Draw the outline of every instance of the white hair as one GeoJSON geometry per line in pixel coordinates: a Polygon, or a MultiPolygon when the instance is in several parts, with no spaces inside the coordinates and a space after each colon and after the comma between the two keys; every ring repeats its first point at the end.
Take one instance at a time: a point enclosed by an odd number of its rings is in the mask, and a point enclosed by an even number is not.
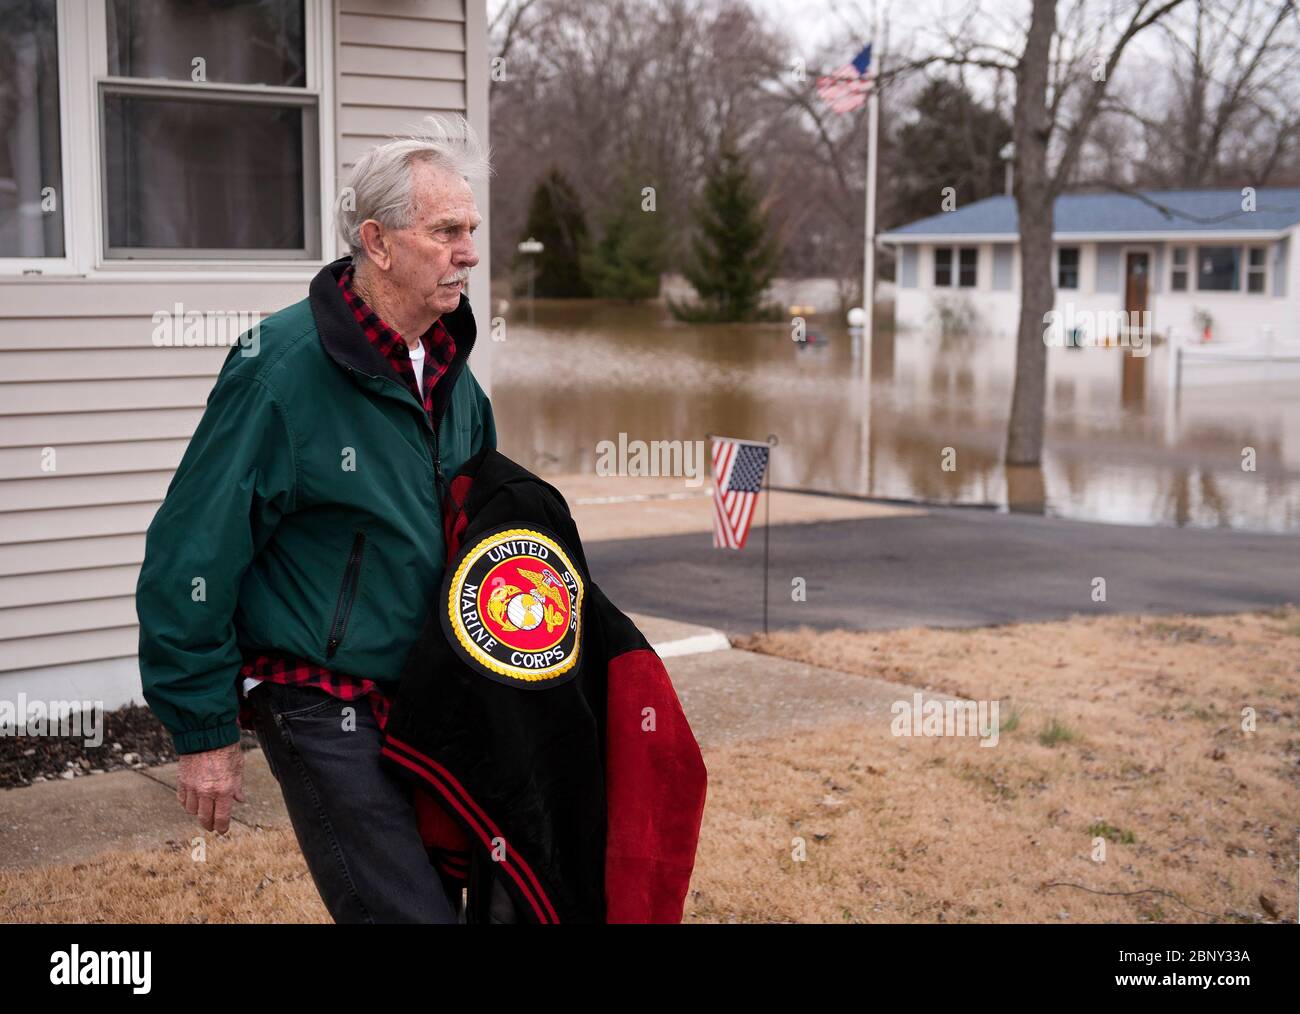
{"type": "Polygon", "coordinates": [[[492,174],[489,149],[481,141],[464,116],[429,115],[423,120],[422,129],[373,148],[356,162],[349,184],[336,203],[336,218],[340,234],[355,260],[365,254],[360,237],[360,225],[368,219],[374,219],[389,228],[406,228],[412,223],[413,210],[411,167],[418,162],[428,163],[470,181],[484,179],[492,174]]]}

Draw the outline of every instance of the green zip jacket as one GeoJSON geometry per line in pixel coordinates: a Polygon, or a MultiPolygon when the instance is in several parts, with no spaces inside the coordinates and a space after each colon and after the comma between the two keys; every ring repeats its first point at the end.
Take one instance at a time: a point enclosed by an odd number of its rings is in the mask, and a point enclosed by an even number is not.
{"type": "Polygon", "coordinates": [[[441,320],[455,341],[456,355],[435,388],[432,423],[412,391],[364,335],[336,282],[349,257],[323,267],[303,300],[261,321],[257,342],[233,347],[209,397],[204,413],[150,528],[135,598],[140,627],[139,662],[145,700],[172,734],[179,754],[215,749],[239,741],[237,679],[244,655],[268,650],[298,656],[334,670],[395,686],[409,650],[417,638],[446,565],[441,506],[446,479],[483,447],[496,448],[496,431],[490,402],[466,365],[477,331],[468,298],[441,320]]]}

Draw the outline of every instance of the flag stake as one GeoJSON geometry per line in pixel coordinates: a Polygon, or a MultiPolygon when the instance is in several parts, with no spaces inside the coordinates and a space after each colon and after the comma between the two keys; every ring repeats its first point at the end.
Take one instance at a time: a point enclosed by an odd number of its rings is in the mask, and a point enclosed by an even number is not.
{"type": "Polygon", "coordinates": [[[770,480],[771,462],[769,458],[768,466],[764,473],[765,501],[764,549],[763,587],[763,632],[766,637],[769,631],[768,622],[769,563],[770,519],[770,480]]]}
{"type": "Polygon", "coordinates": [[[763,560],[763,634],[769,633],[770,511],[770,488],[771,449],[779,444],[779,438],[773,433],[764,441],[726,437],[706,431],[705,438],[713,442],[713,503],[714,513],[713,544],[715,548],[741,549],[745,545],[754,517],[758,497],[765,493],[764,549],[763,560]],[[764,448],[762,453],[753,452],[746,456],[744,448],[764,448]]]}
{"type": "MultiPolygon", "coordinates": [[[[772,466],[770,451],[764,473],[765,499],[764,550],[763,591],[763,628],[764,636],[768,635],[769,550],[770,538],[770,478],[772,466]]],[[[770,434],[767,441],[769,447],[775,447],[779,441],[775,434],[770,434]]]]}

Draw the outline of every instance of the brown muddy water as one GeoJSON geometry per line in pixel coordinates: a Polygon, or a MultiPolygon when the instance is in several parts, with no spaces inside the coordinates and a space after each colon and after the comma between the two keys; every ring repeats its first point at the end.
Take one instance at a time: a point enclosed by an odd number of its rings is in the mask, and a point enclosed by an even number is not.
{"type": "Polygon", "coordinates": [[[846,326],[820,317],[810,321],[811,342],[795,343],[788,324],[687,326],[672,321],[660,306],[571,301],[515,301],[507,313],[503,339],[492,344],[492,390],[501,450],[541,475],[596,471],[599,441],[703,441],[707,432],[760,440],[775,434],[771,481],[774,486],[946,504],[989,504],[1081,520],[1279,531],[1300,531],[1300,364],[1200,363],[1185,366],[1179,396],[1172,395],[1169,347],[1159,344],[1143,359],[1117,348],[1049,349],[1047,444],[1041,469],[1005,469],[1001,459],[1014,370],[1014,340],[916,333],[878,335],[868,354],[846,326]]]}

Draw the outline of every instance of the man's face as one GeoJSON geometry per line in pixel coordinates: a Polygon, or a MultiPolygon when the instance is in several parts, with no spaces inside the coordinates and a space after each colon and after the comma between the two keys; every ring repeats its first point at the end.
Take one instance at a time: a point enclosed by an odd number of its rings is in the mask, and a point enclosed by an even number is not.
{"type": "Polygon", "coordinates": [[[464,179],[426,163],[417,163],[412,170],[413,217],[409,228],[388,231],[392,241],[391,281],[411,300],[409,305],[426,307],[436,315],[450,313],[457,308],[469,271],[479,260],[472,235],[481,222],[470,187],[464,179]]]}

